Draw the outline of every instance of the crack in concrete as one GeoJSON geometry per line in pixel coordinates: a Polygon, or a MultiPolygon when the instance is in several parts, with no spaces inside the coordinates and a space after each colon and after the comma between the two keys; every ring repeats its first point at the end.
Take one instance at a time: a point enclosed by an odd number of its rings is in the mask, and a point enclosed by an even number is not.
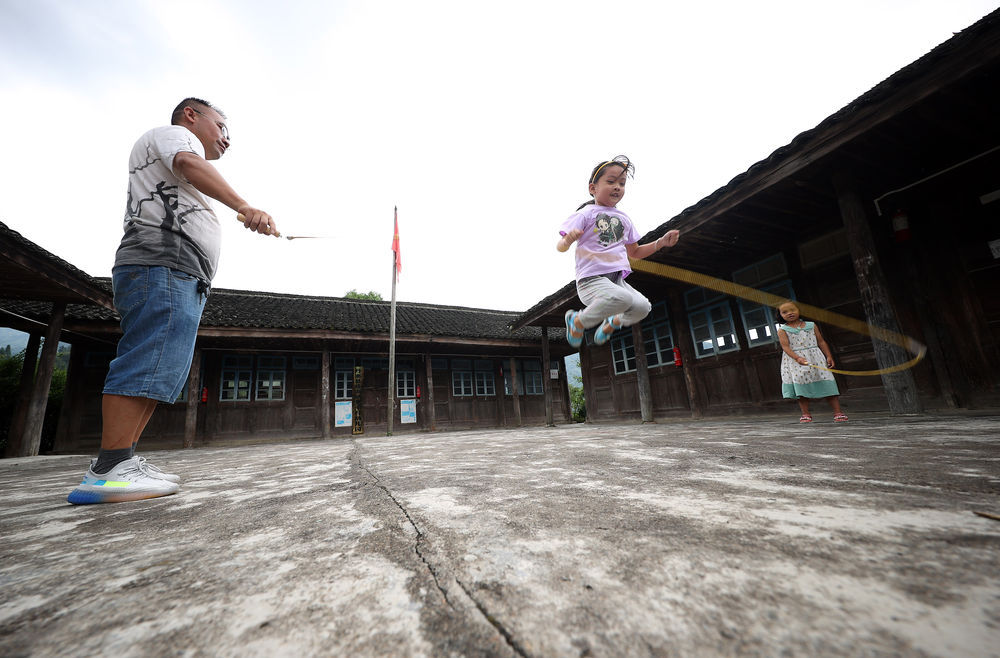
{"type": "Polygon", "coordinates": [[[371,470],[363,464],[360,457],[357,442],[351,441],[355,444],[351,457],[369,476],[377,487],[381,489],[388,497],[401,511],[416,533],[416,538],[413,548],[415,553],[423,563],[445,601],[448,606],[454,610],[454,606],[450,600],[447,591],[440,583],[437,572],[421,551],[421,543],[425,538],[424,534],[406,509],[371,470]]]}
{"type": "MultiPolygon", "coordinates": [[[[437,588],[450,608],[455,609],[448,596],[447,591],[440,583],[437,572],[421,551],[420,545],[426,537],[408,511],[380,480],[361,460],[357,443],[352,441],[355,445],[350,459],[366,472],[372,480],[401,511],[416,533],[416,540],[414,544],[414,551],[423,563],[430,574],[437,588]]],[[[516,654],[525,658],[530,658],[530,654],[526,652],[514,638],[512,634],[492,615],[487,611],[485,605],[480,602],[461,581],[455,577],[455,581],[487,622],[502,636],[508,645],[516,654]]]]}
{"type": "Polygon", "coordinates": [[[466,585],[456,578],[455,581],[484,617],[501,635],[513,651],[524,658],[529,658],[530,654],[522,647],[500,621],[487,611],[486,607],[473,595],[466,585]]]}

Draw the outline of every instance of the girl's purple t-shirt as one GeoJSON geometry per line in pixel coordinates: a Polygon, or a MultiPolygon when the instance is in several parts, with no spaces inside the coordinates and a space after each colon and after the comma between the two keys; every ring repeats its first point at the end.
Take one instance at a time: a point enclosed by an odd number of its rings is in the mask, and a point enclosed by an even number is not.
{"type": "Polygon", "coordinates": [[[640,237],[627,214],[615,208],[595,205],[588,205],[565,220],[558,231],[565,236],[570,230],[579,229],[583,232],[576,242],[576,279],[621,271],[624,279],[631,273],[625,245],[637,242],[640,237]]]}

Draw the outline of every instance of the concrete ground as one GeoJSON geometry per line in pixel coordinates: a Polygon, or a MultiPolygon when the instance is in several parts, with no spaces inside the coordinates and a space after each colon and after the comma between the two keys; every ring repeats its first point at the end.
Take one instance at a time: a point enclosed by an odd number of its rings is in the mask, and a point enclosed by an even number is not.
{"type": "Polygon", "coordinates": [[[746,655],[765,656],[1000,656],[1000,521],[977,513],[1000,516],[1000,416],[859,416],[836,426],[825,413],[805,427],[789,416],[607,426],[581,425],[528,429],[419,434],[147,453],[152,462],[185,478],[179,495],[141,502],[75,507],[64,501],[87,467],[86,455],[0,460],[0,656],[682,656],[746,655]]]}

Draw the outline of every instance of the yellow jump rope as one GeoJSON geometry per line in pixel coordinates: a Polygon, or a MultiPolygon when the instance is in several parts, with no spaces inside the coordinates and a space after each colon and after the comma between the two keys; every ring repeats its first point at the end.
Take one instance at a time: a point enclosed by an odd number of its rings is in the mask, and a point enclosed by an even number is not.
{"type": "MultiPolygon", "coordinates": [[[[811,319],[902,347],[915,356],[904,363],[877,370],[851,371],[828,368],[814,364],[808,364],[812,367],[844,375],[857,376],[872,376],[888,374],[905,370],[914,366],[922,360],[926,352],[926,346],[911,338],[898,333],[870,325],[859,320],[796,301],[795,302],[801,313],[811,319]]],[[[785,298],[731,282],[664,264],[629,258],[630,264],[634,271],[638,271],[695,285],[774,308],[789,300],[785,298]]]]}

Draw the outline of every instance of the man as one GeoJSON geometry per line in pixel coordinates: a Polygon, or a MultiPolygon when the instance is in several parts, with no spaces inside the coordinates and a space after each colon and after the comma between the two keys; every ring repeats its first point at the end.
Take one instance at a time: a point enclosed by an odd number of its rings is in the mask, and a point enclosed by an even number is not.
{"type": "Polygon", "coordinates": [[[136,445],[158,402],[173,403],[183,390],[192,359],[198,326],[217,265],[221,239],[221,227],[207,197],[215,199],[246,217],[246,228],[266,236],[278,231],[271,215],[245,202],[208,161],[219,159],[231,145],[225,115],[205,100],[186,98],[173,110],[171,125],[152,129],[135,142],[130,158],[128,196],[123,238],[118,249],[113,270],[114,305],[120,315],[123,334],[106,379],[102,404],[103,427],[101,448],[80,485],[67,496],[70,503],[83,504],[138,500],[177,493],[180,477],[162,471],[135,454],[136,445]]]}

